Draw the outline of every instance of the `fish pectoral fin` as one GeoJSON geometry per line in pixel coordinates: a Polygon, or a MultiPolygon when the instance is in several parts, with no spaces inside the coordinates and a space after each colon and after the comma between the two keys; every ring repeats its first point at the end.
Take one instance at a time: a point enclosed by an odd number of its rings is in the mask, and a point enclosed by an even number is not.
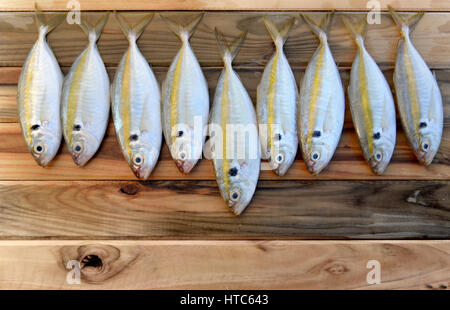
{"type": "Polygon", "coordinates": [[[429,121],[434,122],[441,120],[442,120],[443,116],[442,103],[442,96],[440,92],[439,88],[436,83],[432,83],[431,95],[430,98],[429,111],[427,116],[429,121]],[[440,103],[435,103],[436,99],[440,103]]]}

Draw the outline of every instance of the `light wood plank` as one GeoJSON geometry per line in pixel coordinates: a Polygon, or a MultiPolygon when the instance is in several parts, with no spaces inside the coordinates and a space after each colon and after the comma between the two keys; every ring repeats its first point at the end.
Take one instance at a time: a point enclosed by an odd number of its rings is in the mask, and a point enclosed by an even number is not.
{"type": "MultiPolygon", "coordinates": [[[[276,1],[266,0],[248,0],[244,1],[234,0],[222,1],[224,0],[194,0],[190,1],[182,0],[136,0],[132,1],[110,0],[99,0],[95,1],[87,0],[78,0],[82,10],[191,10],[327,10],[333,8],[337,10],[367,10],[367,0],[343,0],[331,2],[326,0],[280,0],[276,1]]],[[[448,1],[442,0],[426,1],[414,0],[385,0],[381,2],[381,8],[386,9],[388,4],[395,6],[395,8],[409,11],[422,10],[450,10],[450,6],[448,1]]],[[[0,4],[0,11],[32,11],[34,8],[34,0],[10,0],[4,1],[0,4]]],[[[36,1],[41,9],[48,10],[67,10],[67,0],[40,0],[36,1]]]]}
{"type": "Polygon", "coordinates": [[[450,241],[394,241],[390,242],[378,241],[224,241],[113,241],[109,242],[87,241],[2,241],[0,245],[0,288],[17,289],[287,289],[413,289],[448,288],[450,279],[450,241]],[[367,285],[367,262],[376,259],[381,265],[381,285],[367,285]],[[67,263],[72,260],[81,262],[81,284],[67,284],[66,278],[68,274],[67,263]]]}
{"type": "MultiPolygon", "coordinates": [[[[236,66],[264,67],[275,49],[261,18],[269,13],[261,12],[208,12],[202,21],[191,40],[192,47],[202,67],[223,66],[219,56],[213,30],[216,26],[230,36],[235,36],[244,30],[248,30],[248,37],[234,62],[236,66]]],[[[0,66],[22,66],[37,36],[33,13],[0,13],[0,66]]],[[[427,13],[413,33],[412,40],[417,48],[431,68],[450,68],[450,55],[447,50],[450,43],[450,13],[427,13]]],[[[151,24],[139,40],[139,45],[146,59],[154,66],[168,66],[180,47],[180,43],[177,37],[171,33],[167,26],[159,17],[155,17],[151,24]]],[[[369,26],[366,44],[368,50],[377,62],[384,66],[392,67],[395,59],[396,46],[399,38],[399,31],[388,14],[382,13],[380,24],[374,24],[369,26]]],[[[78,26],[64,23],[48,36],[50,44],[61,66],[70,66],[87,43],[87,37],[78,26]]],[[[297,23],[293,28],[285,47],[286,54],[292,66],[305,67],[318,45],[318,40],[302,21],[297,18],[297,23]]],[[[356,46],[342,23],[340,16],[344,14],[362,19],[363,13],[336,13],[329,37],[329,43],[336,61],[342,67],[350,67],[356,50],[356,46]]],[[[127,47],[127,41],[114,18],[110,18],[98,43],[99,49],[106,66],[117,66],[127,47]]],[[[281,23],[291,16],[298,16],[297,13],[287,12],[268,14],[281,23]]],[[[178,12],[167,14],[183,21],[191,20],[194,13],[178,12]]],[[[144,13],[130,13],[125,16],[130,23],[137,22],[144,13]]],[[[103,13],[82,13],[82,17],[94,22],[103,13]]],[[[310,13],[313,18],[319,19],[324,13],[310,13]]]]}
{"type": "Polygon", "coordinates": [[[237,218],[228,210],[221,197],[215,181],[155,181],[151,182],[73,181],[1,181],[0,186],[0,239],[127,239],[132,238],[155,239],[305,239],[330,238],[379,239],[416,238],[450,238],[450,182],[425,181],[379,181],[375,182],[335,181],[260,181],[253,200],[245,212],[237,218]]]}

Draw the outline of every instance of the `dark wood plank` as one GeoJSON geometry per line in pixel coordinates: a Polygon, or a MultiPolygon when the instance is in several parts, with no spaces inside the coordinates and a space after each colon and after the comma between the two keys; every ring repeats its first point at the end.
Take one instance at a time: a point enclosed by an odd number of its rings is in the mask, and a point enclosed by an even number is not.
{"type": "Polygon", "coordinates": [[[239,217],[234,216],[226,207],[220,195],[215,181],[154,181],[150,182],[76,181],[1,181],[0,186],[0,239],[115,239],[141,238],[146,239],[269,239],[348,238],[371,239],[422,238],[450,238],[450,181],[392,181],[362,182],[348,181],[260,181],[253,200],[247,210],[239,217]]]}
{"type": "MultiPolygon", "coordinates": [[[[192,38],[191,43],[201,65],[205,67],[222,65],[218,52],[213,30],[217,26],[229,36],[236,36],[242,31],[248,31],[248,36],[238,56],[234,61],[235,66],[264,66],[273,52],[274,47],[262,21],[262,16],[269,14],[265,12],[208,12],[192,38]]],[[[32,12],[22,13],[0,13],[0,66],[22,66],[25,59],[37,36],[32,12]]],[[[450,55],[447,51],[450,43],[450,13],[427,13],[412,35],[413,42],[428,64],[433,68],[450,68],[450,55]]],[[[168,66],[180,47],[180,43],[177,37],[171,33],[167,26],[159,17],[156,16],[139,41],[139,45],[144,55],[152,66],[168,66]]],[[[370,25],[366,41],[367,48],[377,62],[384,66],[393,66],[396,47],[399,36],[399,31],[388,14],[383,13],[380,24],[370,25]]],[[[51,33],[48,38],[51,46],[61,66],[70,66],[87,43],[87,38],[78,26],[64,23],[51,33]]],[[[291,33],[285,47],[286,54],[293,67],[305,67],[317,46],[319,41],[299,18],[291,33]]],[[[341,20],[340,15],[351,15],[356,18],[363,18],[363,13],[336,13],[329,37],[329,42],[336,61],[342,67],[349,67],[353,59],[356,49],[355,45],[341,20]]],[[[127,47],[127,41],[114,18],[110,18],[98,43],[100,52],[106,65],[116,66],[127,47]]],[[[299,16],[293,12],[276,12],[268,15],[281,22],[292,16],[299,16]]],[[[194,14],[190,12],[167,13],[182,21],[191,19],[194,14]]],[[[126,15],[130,23],[137,22],[143,13],[130,13],[126,15]]],[[[85,13],[81,16],[91,21],[97,20],[102,13],[85,13]]],[[[311,13],[312,17],[318,20],[324,13],[311,13]]]]}

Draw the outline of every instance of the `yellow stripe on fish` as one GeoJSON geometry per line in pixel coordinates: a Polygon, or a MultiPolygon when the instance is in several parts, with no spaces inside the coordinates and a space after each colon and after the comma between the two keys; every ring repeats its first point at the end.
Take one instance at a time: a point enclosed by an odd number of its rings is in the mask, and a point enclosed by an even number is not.
{"type": "Polygon", "coordinates": [[[72,131],[74,124],[79,99],[80,89],[82,83],[84,70],[87,60],[88,50],[85,51],[79,61],[79,63],[76,68],[78,69],[74,73],[74,75],[70,90],[69,91],[67,111],[67,123],[66,125],[68,129],[68,145],[71,145],[72,141],[72,135],[73,131],[72,131]]]}
{"type": "MultiPolygon", "coordinates": [[[[25,131],[28,144],[31,144],[32,140],[30,128],[32,120],[32,118],[31,120],[32,114],[30,110],[32,105],[31,105],[33,94],[33,89],[34,73],[33,75],[34,70],[29,70],[27,75],[26,82],[27,87],[25,90],[25,103],[24,105],[27,128],[24,128],[25,131]]],[[[34,53],[32,57],[31,56],[29,61],[28,66],[32,68],[35,66],[35,62],[37,57],[36,54],[38,53],[34,53]]]]}
{"type": "Polygon", "coordinates": [[[408,91],[408,95],[411,105],[411,113],[413,120],[413,125],[416,133],[419,129],[420,111],[418,95],[417,87],[410,57],[407,47],[406,42],[404,42],[404,55],[406,75],[407,79],[408,91]]]}
{"type": "Polygon", "coordinates": [[[306,142],[307,146],[311,144],[312,134],[314,130],[315,124],[315,119],[316,115],[314,112],[316,109],[320,92],[321,86],[321,71],[323,66],[324,60],[323,58],[326,45],[322,44],[317,61],[316,68],[314,76],[313,84],[311,96],[311,103],[309,109],[309,115],[308,115],[310,119],[308,123],[308,133],[306,142]]]}
{"type": "Polygon", "coordinates": [[[277,65],[279,56],[277,52],[274,57],[270,74],[268,98],[268,147],[271,151],[272,149],[272,141],[273,137],[272,130],[272,126],[274,123],[275,112],[274,111],[275,89],[276,80],[277,74],[277,65]]]}
{"type": "MultiPolygon", "coordinates": [[[[176,66],[174,76],[173,85],[171,90],[170,101],[170,122],[171,126],[178,124],[178,105],[179,83],[181,73],[182,61],[182,60],[185,48],[183,43],[182,49],[181,48],[176,66]]],[[[173,144],[174,140],[173,135],[171,138],[173,144]]]]}
{"type": "Polygon", "coordinates": [[[229,167],[229,163],[227,159],[227,138],[226,129],[228,117],[229,110],[228,81],[228,71],[225,72],[224,82],[222,92],[222,100],[221,104],[222,110],[222,119],[221,117],[222,123],[221,122],[222,130],[222,173],[223,181],[225,188],[225,192],[228,192],[229,188],[229,177],[228,173],[229,167]]]}
{"type": "Polygon", "coordinates": [[[358,65],[359,73],[359,86],[360,90],[361,104],[363,111],[364,119],[364,123],[366,131],[366,137],[369,149],[369,153],[372,154],[373,150],[373,127],[372,112],[371,108],[370,103],[366,73],[364,59],[361,50],[361,54],[359,58],[359,67],[358,65]]]}
{"type": "Polygon", "coordinates": [[[123,74],[122,79],[121,91],[122,113],[123,131],[125,140],[125,144],[126,148],[129,158],[131,158],[130,137],[130,112],[131,114],[130,107],[130,80],[131,76],[130,71],[130,63],[131,51],[129,51],[125,61],[123,74]]]}

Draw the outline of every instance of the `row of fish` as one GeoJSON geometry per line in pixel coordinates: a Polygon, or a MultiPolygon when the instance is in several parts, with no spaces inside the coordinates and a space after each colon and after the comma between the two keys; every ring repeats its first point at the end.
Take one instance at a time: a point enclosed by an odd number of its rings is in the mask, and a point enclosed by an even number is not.
{"type": "MultiPolygon", "coordinates": [[[[330,161],[338,144],[343,127],[345,110],[345,96],[339,73],[327,41],[333,13],[326,14],[319,25],[301,13],[302,18],[321,41],[306,69],[298,91],[294,76],[282,48],[295,21],[292,17],[280,29],[269,18],[264,18],[265,25],[275,45],[275,51],[265,68],[257,92],[256,112],[246,89],[231,65],[246,37],[244,32],[228,44],[225,35],[214,29],[224,67],[218,81],[210,112],[207,82],[188,40],[204,15],[199,15],[184,27],[161,15],[161,17],[181,41],[181,47],[170,66],[161,90],[150,66],[139,50],[136,42],[152,19],[153,13],[146,16],[132,28],[120,14],[115,16],[130,45],[119,63],[111,88],[105,67],[99,53],[96,43],[108,18],[108,13],[93,26],[84,21],[79,25],[89,38],[89,43],[73,64],[65,79],[46,40],[46,35],[63,20],[64,16],[57,17],[47,22],[41,12],[36,12],[39,35],[24,64],[18,87],[18,104],[22,131],[30,151],[40,165],[46,166],[57,153],[62,135],[76,164],[83,166],[95,154],[103,138],[108,122],[110,103],[117,137],[124,156],[138,178],[147,179],[157,162],[161,146],[163,133],[173,159],[181,172],[188,174],[201,157],[207,135],[211,137],[209,142],[217,182],[223,198],[234,213],[240,214],[249,203],[255,191],[260,169],[260,158],[268,160],[271,168],[277,175],[284,175],[295,159],[299,140],[306,166],[312,174],[319,174],[330,161]],[[237,131],[228,130],[231,125],[238,127],[237,131]],[[244,150],[239,157],[236,150],[244,150]]],[[[438,150],[442,134],[443,116],[442,99],[435,78],[413,45],[409,36],[423,15],[419,13],[406,20],[391,9],[391,14],[402,32],[398,46],[394,79],[399,113],[407,138],[419,161],[424,164],[429,164],[438,150]]],[[[394,149],[396,136],[396,119],[394,103],[390,89],[381,71],[364,46],[364,38],[367,23],[364,17],[357,26],[343,16],[343,21],[354,39],[358,48],[352,67],[348,92],[352,117],[363,154],[375,174],[382,174],[388,165],[394,149]]]]}

